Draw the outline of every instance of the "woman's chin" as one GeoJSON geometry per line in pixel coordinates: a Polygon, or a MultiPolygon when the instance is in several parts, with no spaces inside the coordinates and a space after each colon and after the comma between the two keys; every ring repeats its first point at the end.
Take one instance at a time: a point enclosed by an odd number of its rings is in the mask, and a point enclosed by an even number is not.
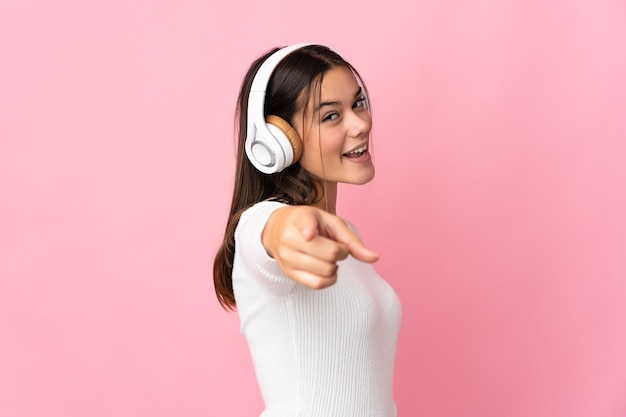
{"type": "Polygon", "coordinates": [[[373,166],[372,165],[371,170],[371,171],[367,173],[363,173],[362,175],[356,176],[348,181],[344,182],[348,184],[358,185],[362,185],[366,184],[370,182],[374,179],[375,175],[375,171],[373,166]]]}

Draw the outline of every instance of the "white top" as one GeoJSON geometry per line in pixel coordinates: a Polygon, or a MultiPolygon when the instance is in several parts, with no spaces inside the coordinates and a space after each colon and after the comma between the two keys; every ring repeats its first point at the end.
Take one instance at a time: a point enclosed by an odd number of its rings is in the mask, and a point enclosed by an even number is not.
{"type": "Polygon", "coordinates": [[[235,233],[236,246],[232,278],[234,292],[241,323],[241,330],[248,342],[260,388],[266,407],[260,417],[396,417],[396,409],[392,394],[393,365],[401,314],[399,299],[389,284],[379,277],[372,265],[358,261],[350,256],[339,263],[337,284],[319,291],[303,287],[287,277],[272,258],[268,256],[261,242],[262,231],[269,215],[284,204],[268,201],[255,205],[242,214],[235,233]]]}

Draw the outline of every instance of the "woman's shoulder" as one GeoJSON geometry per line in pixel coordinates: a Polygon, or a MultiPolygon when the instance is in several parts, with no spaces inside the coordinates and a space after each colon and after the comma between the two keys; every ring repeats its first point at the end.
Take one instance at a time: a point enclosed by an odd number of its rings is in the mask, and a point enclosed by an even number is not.
{"type": "Polygon", "coordinates": [[[261,201],[254,204],[243,211],[240,216],[235,232],[235,239],[237,240],[238,236],[242,234],[242,230],[249,229],[254,229],[256,233],[261,231],[264,227],[268,219],[274,211],[282,207],[287,207],[286,203],[276,200],[272,200],[268,199],[268,200],[261,201]]]}
{"type": "Polygon", "coordinates": [[[267,200],[261,201],[254,204],[243,211],[241,215],[239,220],[239,224],[244,223],[251,219],[259,218],[263,218],[266,220],[273,211],[279,208],[287,206],[287,204],[277,200],[269,199],[267,200]]]}

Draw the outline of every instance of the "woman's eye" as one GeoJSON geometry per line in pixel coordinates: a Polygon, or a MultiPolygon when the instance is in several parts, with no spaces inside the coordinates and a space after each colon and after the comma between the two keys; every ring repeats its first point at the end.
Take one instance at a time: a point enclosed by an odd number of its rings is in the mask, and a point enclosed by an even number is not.
{"type": "Polygon", "coordinates": [[[366,104],[366,100],[364,96],[362,96],[354,103],[353,108],[355,108],[364,107],[366,104]]]}
{"type": "Polygon", "coordinates": [[[338,116],[338,114],[336,113],[329,113],[321,120],[326,121],[330,121],[335,120],[338,116]]]}

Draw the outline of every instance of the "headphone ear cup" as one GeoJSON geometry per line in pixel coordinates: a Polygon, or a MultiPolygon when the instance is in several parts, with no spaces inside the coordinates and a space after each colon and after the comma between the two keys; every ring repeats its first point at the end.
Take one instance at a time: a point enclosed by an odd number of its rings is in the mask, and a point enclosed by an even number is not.
{"type": "Polygon", "coordinates": [[[290,163],[292,164],[296,163],[300,158],[302,154],[303,146],[302,140],[297,132],[288,122],[281,118],[275,115],[268,115],[266,118],[266,123],[276,127],[282,132],[287,139],[291,145],[293,152],[293,161],[290,163]]]}

